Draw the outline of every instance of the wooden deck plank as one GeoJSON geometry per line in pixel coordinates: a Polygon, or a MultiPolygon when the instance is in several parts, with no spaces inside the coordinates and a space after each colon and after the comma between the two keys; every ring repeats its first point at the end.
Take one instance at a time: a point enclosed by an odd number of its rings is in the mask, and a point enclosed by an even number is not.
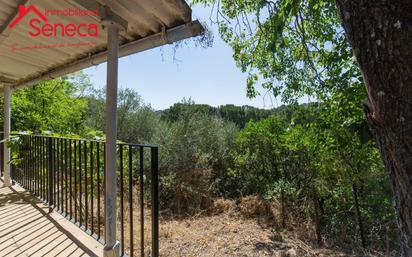
{"type": "Polygon", "coordinates": [[[21,187],[15,186],[7,188],[3,187],[0,180],[0,256],[5,257],[23,256],[40,257],[73,257],[88,256],[95,257],[102,256],[103,250],[103,246],[58,213],[54,212],[48,213],[48,207],[36,198],[32,196],[21,187]]]}

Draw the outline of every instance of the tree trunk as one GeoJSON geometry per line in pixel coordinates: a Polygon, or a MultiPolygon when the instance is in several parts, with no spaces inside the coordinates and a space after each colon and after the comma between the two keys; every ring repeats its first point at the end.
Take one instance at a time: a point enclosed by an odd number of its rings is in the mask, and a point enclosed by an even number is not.
{"type": "Polygon", "coordinates": [[[394,193],[398,224],[401,234],[401,240],[402,256],[412,257],[412,105],[412,13],[412,0],[336,0],[341,16],[343,26],[360,66],[369,98],[365,104],[365,112],[389,175],[394,193]]]}
{"type": "Polygon", "coordinates": [[[285,227],[286,229],[286,211],[285,200],[284,191],[285,190],[281,189],[281,221],[283,230],[285,227]]]}
{"type": "Polygon", "coordinates": [[[314,186],[313,189],[313,198],[314,212],[315,226],[315,230],[317,238],[317,242],[318,246],[321,246],[322,244],[322,240],[321,221],[321,217],[320,213],[319,200],[316,188],[314,186]]]}
{"type": "Polygon", "coordinates": [[[352,184],[353,194],[355,207],[356,211],[356,215],[358,223],[361,240],[362,246],[363,248],[367,248],[367,244],[366,239],[363,222],[361,213],[360,208],[358,196],[358,190],[356,184],[352,184]]]}

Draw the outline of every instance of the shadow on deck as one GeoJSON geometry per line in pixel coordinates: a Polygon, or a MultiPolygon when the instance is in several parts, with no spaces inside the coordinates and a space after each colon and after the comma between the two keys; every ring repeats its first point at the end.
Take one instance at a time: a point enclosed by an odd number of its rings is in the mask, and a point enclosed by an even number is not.
{"type": "Polygon", "coordinates": [[[0,180],[0,256],[4,257],[21,256],[46,257],[62,256],[67,257],[72,257],[89,256],[94,257],[101,256],[103,251],[103,246],[58,213],[54,212],[49,214],[49,208],[39,200],[32,196],[19,186],[15,186],[7,188],[3,186],[0,180]]]}

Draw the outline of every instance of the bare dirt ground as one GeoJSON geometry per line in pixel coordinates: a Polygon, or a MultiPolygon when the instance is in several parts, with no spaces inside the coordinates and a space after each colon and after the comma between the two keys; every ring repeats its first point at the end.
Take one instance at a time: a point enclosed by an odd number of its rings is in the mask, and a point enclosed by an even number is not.
{"type": "Polygon", "coordinates": [[[247,219],[223,213],[218,215],[210,216],[200,216],[182,220],[161,221],[160,255],[164,257],[262,257],[311,256],[324,257],[329,256],[333,257],[344,256],[383,256],[374,254],[360,254],[346,253],[336,250],[324,248],[316,248],[296,238],[289,232],[280,233],[271,231],[271,228],[264,228],[258,224],[257,219],[247,219]]]}

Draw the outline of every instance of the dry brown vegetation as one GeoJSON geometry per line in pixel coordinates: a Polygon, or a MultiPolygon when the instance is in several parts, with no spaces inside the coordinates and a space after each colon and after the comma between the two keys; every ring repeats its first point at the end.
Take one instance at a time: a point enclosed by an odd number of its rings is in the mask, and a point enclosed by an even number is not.
{"type": "MultiPolygon", "coordinates": [[[[167,257],[270,257],[314,256],[319,257],[336,256],[368,256],[372,257],[391,256],[378,253],[365,253],[358,249],[338,249],[325,243],[323,247],[316,247],[312,224],[302,224],[298,227],[288,227],[282,230],[277,221],[280,216],[277,206],[269,203],[257,197],[246,197],[236,202],[224,199],[215,200],[210,210],[190,217],[181,218],[174,218],[164,214],[160,221],[160,256],[167,257]]],[[[146,215],[145,242],[145,254],[150,256],[150,221],[151,223],[149,210],[146,215]]],[[[136,211],[134,231],[136,241],[134,247],[135,256],[140,255],[139,239],[140,230],[138,222],[139,218],[136,205],[136,211]]],[[[125,232],[126,253],[130,251],[128,236],[128,227],[125,232]]]]}

